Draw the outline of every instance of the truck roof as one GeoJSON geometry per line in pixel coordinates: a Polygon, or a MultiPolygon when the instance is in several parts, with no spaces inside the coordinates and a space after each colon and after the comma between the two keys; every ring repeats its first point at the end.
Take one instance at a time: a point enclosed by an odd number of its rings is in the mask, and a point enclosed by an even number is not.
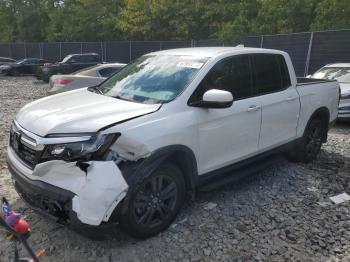
{"type": "Polygon", "coordinates": [[[202,47],[186,48],[172,49],[159,51],[150,53],[150,54],[159,55],[176,55],[203,57],[215,57],[226,53],[231,54],[231,53],[240,52],[240,54],[243,50],[245,53],[267,53],[284,54],[285,52],[277,50],[269,49],[256,48],[252,48],[246,47],[239,46],[235,47],[202,47]]]}

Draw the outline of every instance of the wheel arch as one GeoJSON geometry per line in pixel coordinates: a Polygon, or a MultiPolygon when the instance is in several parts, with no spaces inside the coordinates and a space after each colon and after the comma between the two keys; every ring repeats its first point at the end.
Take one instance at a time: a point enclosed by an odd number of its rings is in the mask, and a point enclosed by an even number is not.
{"type": "Polygon", "coordinates": [[[139,182],[142,179],[152,174],[154,170],[158,168],[162,163],[166,162],[170,162],[176,165],[180,169],[183,174],[186,185],[186,190],[191,190],[195,188],[197,184],[198,178],[197,164],[195,156],[193,152],[189,147],[182,145],[169,145],[171,146],[166,146],[153,151],[149,157],[135,161],[137,162],[129,161],[123,163],[120,167],[124,177],[129,185],[132,185],[139,182]]]}

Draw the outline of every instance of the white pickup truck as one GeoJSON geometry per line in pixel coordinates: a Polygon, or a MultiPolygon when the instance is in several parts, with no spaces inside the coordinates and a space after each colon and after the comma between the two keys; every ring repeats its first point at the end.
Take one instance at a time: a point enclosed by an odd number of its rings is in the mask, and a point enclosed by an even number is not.
{"type": "Polygon", "coordinates": [[[7,155],[8,167],[13,176],[15,188],[25,201],[35,209],[75,228],[99,228],[107,223],[118,224],[131,235],[142,238],[154,235],[167,228],[177,215],[187,193],[199,188],[210,189],[257,170],[277,154],[285,153],[294,161],[308,162],[315,159],[327,137],[329,126],[336,120],[339,100],[339,86],[337,82],[311,79],[297,79],[289,56],[283,51],[237,47],[212,47],[167,50],[144,55],[96,87],[82,89],[40,99],[25,106],[20,110],[12,124],[7,155]]]}

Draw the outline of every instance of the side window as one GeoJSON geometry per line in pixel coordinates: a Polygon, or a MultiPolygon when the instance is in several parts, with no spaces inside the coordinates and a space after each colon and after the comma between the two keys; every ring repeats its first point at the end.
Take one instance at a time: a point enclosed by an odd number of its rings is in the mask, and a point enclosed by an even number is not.
{"type": "Polygon", "coordinates": [[[219,61],[208,73],[199,85],[189,101],[196,101],[201,100],[205,92],[211,89],[216,89],[228,91],[232,93],[234,100],[238,100],[252,96],[252,79],[249,59],[248,55],[239,55],[219,61]]]}
{"type": "Polygon", "coordinates": [[[98,61],[98,57],[95,55],[87,55],[83,56],[84,58],[84,62],[96,62],[98,61]]]}
{"type": "Polygon", "coordinates": [[[252,60],[254,68],[255,78],[256,82],[256,86],[259,94],[264,94],[282,91],[283,90],[290,86],[290,79],[287,66],[284,60],[283,56],[274,54],[256,54],[252,56],[252,60]]]}
{"type": "Polygon", "coordinates": [[[287,88],[291,86],[291,81],[288,68],[284,57],[281,55],[277,55],[278,60],[279,62],[279,66],[281,71],[282,81],[282,85],[283,89],[287,88]]]}

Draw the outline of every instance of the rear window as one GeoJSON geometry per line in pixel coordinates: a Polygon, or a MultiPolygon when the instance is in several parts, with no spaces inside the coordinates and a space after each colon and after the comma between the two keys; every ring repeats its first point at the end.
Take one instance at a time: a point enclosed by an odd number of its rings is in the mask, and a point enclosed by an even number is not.
{"type": "Polygon", "coordinates": [[[281,91],[289,87],[291,84],[290,78],[287,66],[284,58],[282,55],[270,54],[256,54],[252,56],[252,60],[254,68],[255,79],[257,88],[259,94],[264,94],[276,92],[281,91]]]}

